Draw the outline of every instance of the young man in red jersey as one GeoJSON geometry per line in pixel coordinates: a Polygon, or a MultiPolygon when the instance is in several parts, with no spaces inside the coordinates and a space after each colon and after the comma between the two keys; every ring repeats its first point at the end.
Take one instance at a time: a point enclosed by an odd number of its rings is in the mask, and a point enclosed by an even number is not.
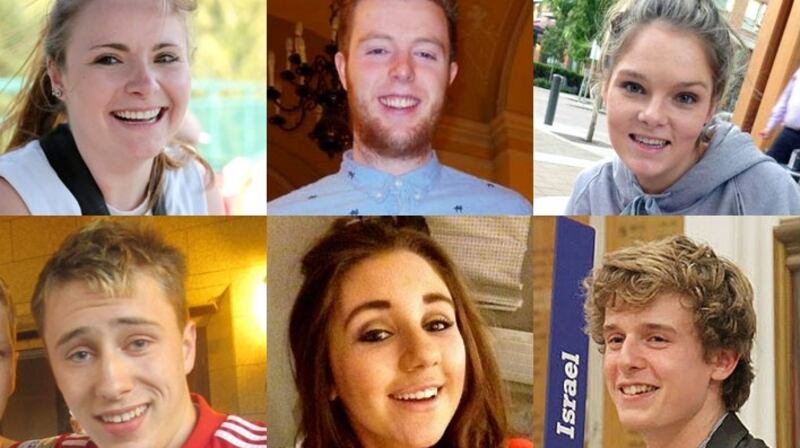
{"type": "Polygon", "coordinates": [[[48,262],[39,277],[31,304],[32,313],[41,334],[56,381],[68,406],[85,432],[17,444],[21,448],[46,446],[63,447],[241,448],[266,447],[267,434],[265,424],[215,412],[201,396],[189,392],[186,376],[194,366],[196,329],[187,312],[184,287],[186,273],[184,257],[178,250],[168,245],[153,231],[116,221],[95,221],[70,236],[48,262]]]}

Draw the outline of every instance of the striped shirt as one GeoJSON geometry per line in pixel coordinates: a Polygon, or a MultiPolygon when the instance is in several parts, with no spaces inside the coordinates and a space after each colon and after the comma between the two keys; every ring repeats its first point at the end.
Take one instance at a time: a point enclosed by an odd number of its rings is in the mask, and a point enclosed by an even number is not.
{"type": "MultiPolygon", "coordinates": [[[[227,415],[214,411],[200,395],[192,394],[192,401],[198,411],[198,419],[192,432],[181,448],[267,448],[267,429],[263,423],[250,421],[234,415],[227,415]]],[[[88,435],[78,434],[64,434],[56,437],[19,442],[13,445],[12,448],[98,448],[88,435]]]]}

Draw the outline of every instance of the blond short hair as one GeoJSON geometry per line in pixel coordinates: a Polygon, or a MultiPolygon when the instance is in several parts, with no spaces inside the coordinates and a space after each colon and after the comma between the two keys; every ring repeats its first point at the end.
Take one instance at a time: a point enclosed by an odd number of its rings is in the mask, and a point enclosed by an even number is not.
{"type": "Polygon", "coordinates": [[[45,302],[54,291],[72,281],[84,282],[90,289],[112,296],[120,296],[130,292],[135,274],[147,274],[161,286],[175,312],[179,328],[183,328],[188,320],[184,286],[186,271],[184,256],[179,250],[167,244],[157,232],[150,228],[119,220],[98,220],[87,225],[68,237],[48,261],[39,276],[31,303],[31,311],[41,335],[44,329],[45,302]]]}
{"type": "Polygon", "coordinates": [[[605,347],[603,332],[606,309],[644,309],[662,294],[674,294],[692,311],[695,330],[699,337],[706,360],[718,349],[731,349],[740,357],[734,372],[723,382],[722,399],[728,411],[738,410],[747,400],[754,377],[751,354],[756,328],[756,317],[753,305],[753,291],[750,283],[742,271],[729,260],[717,256],[708,245],[698,244],[684,236],[675,236],[658,241],[642,243],[607,254],[600,265],[583,283],[586,291],[585,314],[587,325],[586,331],[604,352],[605,347]]]}

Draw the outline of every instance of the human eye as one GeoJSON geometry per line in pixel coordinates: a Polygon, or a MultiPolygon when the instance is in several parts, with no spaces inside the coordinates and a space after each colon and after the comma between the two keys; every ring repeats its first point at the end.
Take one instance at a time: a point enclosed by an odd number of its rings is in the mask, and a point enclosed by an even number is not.
{"type": "Polygon", "coordinates": [[[644,89],[642,85],[638,83],[630,81],[626,81],[622,83],[622,87],[627,93],[634,94],[644,94],[644,89]]]}
{"type": "Polygon", "coordinates": [[[361,333],[358,338],[359,342],[371,343],[375,343],[383,341],[387,339],[393,335],[389,331],[382,329],[370,329],[361,333]]]}
{"type": "Polygon", "coordinates": [[[83,349],[79,349],[69,352],[66,358],[70,361],[74,363],[81,364],[87,362],[92,359],[93,355],[89,350],[83,349]]]}
{"type": "Polygon", "coordinates": [[[613,350],[620,347],[624,341],[624,336],[617,334],[614,334],[606,336],[605,341],[606,346],[613,350]]]}
{"type": "Polygon", "coordinates": [[[121,63],[121,60],[115,56],[111,55],[102,55],[94,59],[93,64],[102,65],[115,65],[121,63]]]}
{"type": "Polygon", "coordinates": [[[438,60],[438,56],[435,52],[429,51],[421,50],[417,52],[418,56],[424,59],[428,59],[429,60],[434,61],[438,60]]]}
{"type": "Polygon", "coordinates": [[[453,323],[451,320],[442,318],[437,318],[426,323],[423,327],[426,331],[433,332],[439,332],[444,331],[452,327],[453,323]]]}
{"type": "Polygon", "coordinates": [[[652,345],[658,347],[662,347],[669,343],[669,340],[665,337],[659,334],[655,334],[648,337],[648,342],[652,345]]]}
{"type": "Polygon", "coordinates": [[[145,351],[151,346],[152,342],[151,340],[144,338],[135,338],[128,343],[127,347],[128,351],[135,353],[140,353],[145,351]]]}
{"type": "Polygon", "coordinates": [[[367,49],[366,54],[369,55],[373,55],[378,56],[388,54],[388,51],[384,48],[379,47],[377,48],[371,48],[367,49]]]}
{"type": "Polygon", "coordinates": [[[675,99],[679,104],[688,105],[692,105],[698,102],[698,98],[696,94],[684,92],[677,95],[675,99]]]}
{"type": "Polygon", "coordinates": [[[181,59],[179,57],[173,54],[169,53],[162,53],[157,55],[155,61],[156,63],[165,64],[176,62],[177,62],[181,59]]]}

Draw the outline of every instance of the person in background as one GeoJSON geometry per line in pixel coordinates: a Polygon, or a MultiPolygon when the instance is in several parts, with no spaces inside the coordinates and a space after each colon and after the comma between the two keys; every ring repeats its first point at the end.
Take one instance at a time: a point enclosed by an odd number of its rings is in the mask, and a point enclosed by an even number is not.
{"type": "Polygon", "coordinates": [[[772,157],[780,164],[788,164],[793,149],[800,149],[800,84],[800,79],[800,67],[791,78],[774,108],[766,126],[758,135],[763,139],[769,139],[776,129],[781,128],[780,133],[766,154],[772,157]]]}
{"type": "MultiPolygon", "coordinates": [[[[0,420],[3,416],[10,396],[14,391],[16,382],[16,370],[18,359],[18,353],[16,350],[16,322],[13,303],[11,296],[3,281],[0,279],[0,420]]],[[[14,444],[14,441],[0,435],[0,448],[7,448],[14,444]]]]}

